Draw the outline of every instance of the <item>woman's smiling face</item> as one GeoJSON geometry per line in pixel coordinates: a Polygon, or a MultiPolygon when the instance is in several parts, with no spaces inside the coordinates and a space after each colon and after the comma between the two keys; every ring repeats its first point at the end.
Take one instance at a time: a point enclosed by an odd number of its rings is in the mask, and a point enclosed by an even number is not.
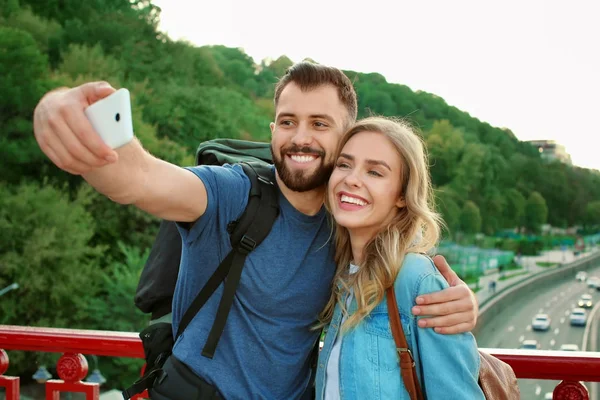
{"type": "Polygon", "coordinates": [[[392,144],[383,134],[376,132],[360,132],[351,137],[344,146],[338,158],[333,172],[329,181],[328,190],[329,202],[332,214],[338,224],[346,228],[351,232],[372,237],[384,226],[388,224],[398,212],[399,208],[405,206],[401,195],[402,181],[402,164],[400,155],[392,144]]]}

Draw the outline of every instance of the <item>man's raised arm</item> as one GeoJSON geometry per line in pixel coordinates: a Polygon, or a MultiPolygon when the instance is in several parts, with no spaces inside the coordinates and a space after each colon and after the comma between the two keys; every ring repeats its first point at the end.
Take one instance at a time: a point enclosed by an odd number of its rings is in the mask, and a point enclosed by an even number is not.
{"type": "Polygon", "coordinates": [[[174,221],[191,222],[196,220],[205,212],[207,204],[207,194],[203,183],[192,172],[158,159],[145,151],[137,139],[115,150],[106,145],[90,124],[84,113],[85,108],[99,100],[113,93],[115,89],[105,82],[92,82],[70,89],[62,88],[48,93],[41,99],[34,112],[34,131],[37,142],[41,149],[56,166],[72,174],[80,175],[98,191],[117,203],[132,204],[160,218],[174,221]]]}

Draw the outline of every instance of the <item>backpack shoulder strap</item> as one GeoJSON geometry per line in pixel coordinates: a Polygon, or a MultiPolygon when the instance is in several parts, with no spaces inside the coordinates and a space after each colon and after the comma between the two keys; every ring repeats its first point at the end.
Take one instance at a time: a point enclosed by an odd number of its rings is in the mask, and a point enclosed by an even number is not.
{"type": "Polygon", "coordinates": [[[244,213],[236,220],[229,223],[228,230],[232,247],[242,246],[253,249],[264,240],[270,231],[273,223],[278,214],[278,193],[276,189],[274,172],[271,167],[263,164],[257,163],[244,162],[240,163],[245,173],[250,180],[251,185],[248,202],[244,213]],[[275,214],[272,213],[276,210],[275,214]]]}
{"type": "Polygon", "coordinates": [[[278,200],[278,192],[274,182],[274,173],[270,166],[263,166],[258,163],[241,163],[243,169],[250,180],[251,185],[247,207],[240,218],[229,223],[228,228],[232,249],[229,254],[225,257],[186,311],[178,327],[177,338],[181,335],[190,322],[226,277],[223,294],[219,304],[216,316],[202,353],[204,357],[212,358],[224,328],[247,255],[263,241],[269,233],[279,213],[278,200]]]}

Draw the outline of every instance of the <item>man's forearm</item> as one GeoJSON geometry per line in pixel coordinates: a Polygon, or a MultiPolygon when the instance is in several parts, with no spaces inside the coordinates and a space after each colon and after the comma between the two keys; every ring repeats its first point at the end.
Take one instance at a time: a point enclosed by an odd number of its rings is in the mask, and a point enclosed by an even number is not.
{"type": "Polygon", "coordinates": [[[151,155],[144,150],[140,142],[135,137],[131,142],[116,150],[119,157],[118,162],[94,170],[81,176],[100,193],[106,196],[115,202],[122,204],[133,204],[145,196],[145,192],[149,178],[150,165],[154,159],[151,155]]]}

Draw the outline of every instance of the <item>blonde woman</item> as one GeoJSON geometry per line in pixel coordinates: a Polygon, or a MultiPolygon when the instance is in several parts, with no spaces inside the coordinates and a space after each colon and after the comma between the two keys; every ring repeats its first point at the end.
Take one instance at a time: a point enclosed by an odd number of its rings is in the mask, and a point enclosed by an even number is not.
{"type": "Polygon", "coordinates": [[[394,286],[403,329],[416,364],[416,371],[426,399],[484,399],[478,383],[479,359],[476,342],[472,334],[441,335],[428,328],[419,328],[411,309],[417,296],[443,289],[448,285],[429,258],[422,254],[432,249],[439,237],[440,218],[433,210],[430,176],[422,141],[406,123],[379,117],[372,117],[357,122],[343,137],[338,150],[336,165],[329,181],[326,203],[336,223],[335,241],[337,270],[334,278],[332,295],[319,320],[326,330],[325,343],[320,353],[316,383],[316,399],[410,399],[401,378],[396,348],[390,327],[385,296],[386,289],[394,286]]]}

